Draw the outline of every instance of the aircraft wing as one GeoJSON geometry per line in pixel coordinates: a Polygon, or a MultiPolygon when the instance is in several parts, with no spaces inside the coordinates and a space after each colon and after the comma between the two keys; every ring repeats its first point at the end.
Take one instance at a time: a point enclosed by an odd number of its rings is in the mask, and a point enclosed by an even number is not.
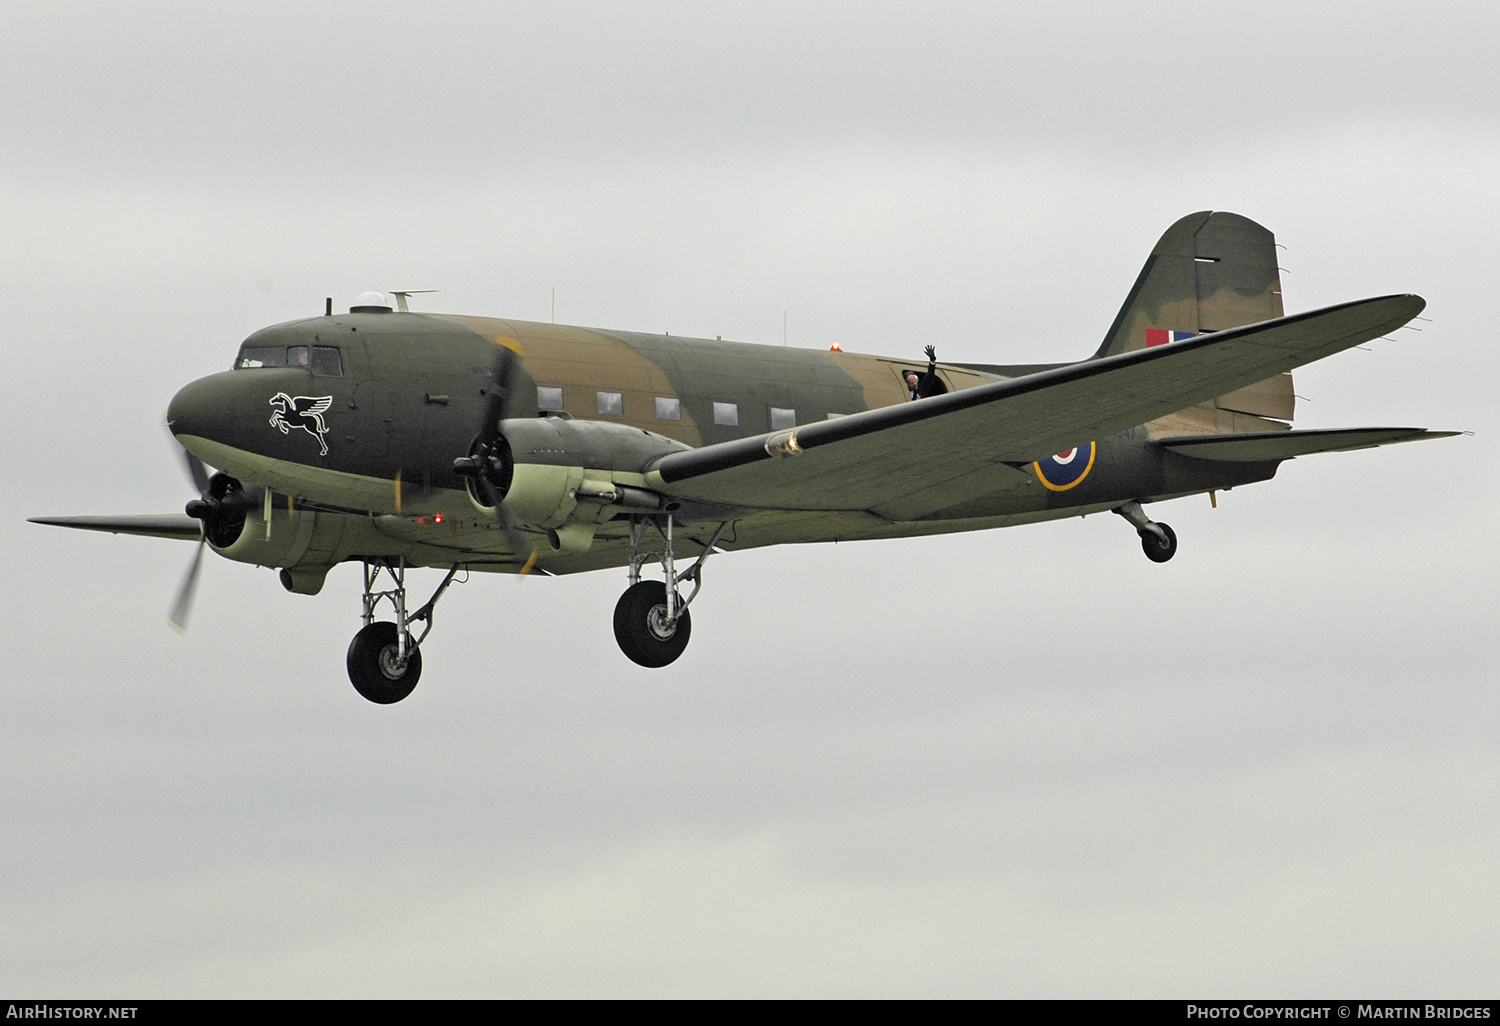
{"type": "Polygon", "coordinates": [[[181,514],[165,515],[43,517],[29,518],[28,522],[56,526],[112,533],[197,541],[201,537],[202,525],[200,521],[181,514]]]}
{"type": "Polygon", "coordinates": [[[1143,423],[1379,337],[1407,323],[1426,306],[1415,295],[1395,295],[1347,303],[1124,354],[1059,367],[1004,381],[781,431],[664,456],[648,467],[648,482],[667,493],[696,501],[761,508],[817,510],[869,510],[900,520],[979,493],[991,482],[1033,461],[1143,423]]]}

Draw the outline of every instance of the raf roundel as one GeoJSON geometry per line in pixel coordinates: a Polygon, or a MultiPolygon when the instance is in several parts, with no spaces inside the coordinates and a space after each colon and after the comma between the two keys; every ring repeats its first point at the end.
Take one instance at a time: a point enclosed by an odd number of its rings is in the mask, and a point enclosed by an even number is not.
{"type": "Polygon", "coordinates": [[[1096,455],[1096,444],[1091,441],[1087,445],[1066,450],[1046,459],[1032,463],[1036,473],[1043,486],[1053,491],[1065,491],[1073,488],[1083,481],[1092,468],[1096,455]]]}

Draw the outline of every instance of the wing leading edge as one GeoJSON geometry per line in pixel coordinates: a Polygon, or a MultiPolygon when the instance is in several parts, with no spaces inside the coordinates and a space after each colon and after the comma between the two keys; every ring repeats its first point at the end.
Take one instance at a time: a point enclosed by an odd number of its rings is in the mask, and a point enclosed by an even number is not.
{"type": "Polygon", "coordinates": [[[796,509],[873,509],[945,483],[1001,471],[996,465],[1027,463],[1081,443],[1126,429],[1390,333],[1420,313],[1426,302],[1411,294],[1362,300],[1200,336],[1166,345],[1064,366],[1005,381],[778,432],[668,455],[651,464],[647,478],[657,488],[688,499],[763,508],[796,509]]]}
{"type": "Polygon", "coordinates": [[[180,514],[174,515],[162,515],[43,517],[29,518],[28,522],[47,525],[111,533],[196,541],[201,537],[203,524],[199,521],[180,514]]]}

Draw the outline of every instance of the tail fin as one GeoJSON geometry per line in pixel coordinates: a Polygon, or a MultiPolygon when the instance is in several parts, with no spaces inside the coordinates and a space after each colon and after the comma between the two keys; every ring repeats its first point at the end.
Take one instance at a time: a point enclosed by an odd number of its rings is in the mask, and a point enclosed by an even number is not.
{"type": "MultiPolygon", "coordinates": [[[[1094,358],[1111,356],[1194,335],[1246,325],[1284,316],[1274,235],[1264,227],[1238,214],[1203,210],[1180,219],[1162,234],[1094,358]]],[[[1225,412],[1229,417],[1216,417],[1215,430],[1264,430],[1273,426],[1258,418],[1291,421],[1295,404],[1290,373],[1233,392],[1203,405],[1205,410],[1225,412]]]]}

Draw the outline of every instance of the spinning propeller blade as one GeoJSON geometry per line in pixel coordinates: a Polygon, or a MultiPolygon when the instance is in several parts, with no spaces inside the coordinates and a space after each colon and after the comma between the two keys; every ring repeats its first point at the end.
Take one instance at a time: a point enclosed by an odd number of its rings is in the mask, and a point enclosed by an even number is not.
{"type": "Polygon", "coordinates": [[[181,585],[168,617],[168,623],[178,634],[185,634],[189,617],[194,600],[202,563],[206,540],[206,536],[200,539],[191,563],[181,585]]]}
{"type": "Polygon", "coordinates": [[[189,477],[201,495],[207,495],[210,487],[209,483],[210,475],[204,463],[195,455],[185,449],[181,450],[186,461],[189,477]]]}
{"type": "MultiPolygon", "coordinates": [[[[191,562],[180,586],[167,618],[168,625],[179,634],[185,634],[195,596],[207,539],[206,532],[200,526],[200,538],[191,562]]],[[[208,500],[210,491],[210,474],[202,460],[182,446],[173,435],[172,441],[182,456],[188,477],[197,490],[201,499],[208,500]]]]}
{"type": "Polygon", "coordinates": [[[496,342],[496,354],[490,377],[495,386],[488,390],[482,421],[469,457],[455,461],[455,468],[471,478],[486,504],[493,507],[506,533],[508,544],[517,561],[524,559],[519,574],[524,578],[534,566],[540,551],[533,541],[529,541],[503,500],[510,483],[511,468],[509,447],[499,427],[507,417],[509,401],[512,393],[519,346],[506,340],[496,342]]]}
{"type": "Polygon", "coordinates": [[[164,421],[163,426],[166,430],[173,446],[177,448],[183,460],[187,475],[201,497],[207,498],[210,487],[210,474],[205,464],[195,455],[181,445],[171,431],[170,424],[164,421]]]}
{"type": "Polygon", "coordinates": [[[186,512],[200,522],[200,537],[192,560],[184,577],[167,618],[169,626],[180,634],[185,634],[195,597],[209,535],[215,524],[223,525],[225,518],[239,517],[242,521],[247,498],[243,492],[231,493],[226,483],[229,479],[219,476],[220,485],[216,490],[215,479],[201,459],[182,446],[174,436],[172,440],[181,453],[188,476],[198,492],[199,498],[187,503],[186,512]]]}

